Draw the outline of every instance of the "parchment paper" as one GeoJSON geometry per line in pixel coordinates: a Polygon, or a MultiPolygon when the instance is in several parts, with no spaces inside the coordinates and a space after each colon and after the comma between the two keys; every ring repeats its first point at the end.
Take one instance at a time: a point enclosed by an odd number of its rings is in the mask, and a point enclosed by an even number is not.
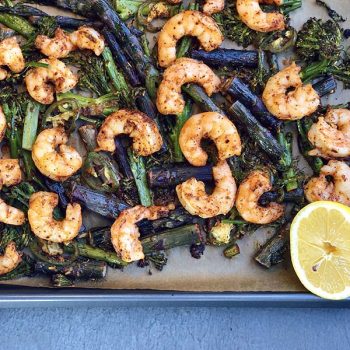
{"type": "MultiPolygon", "coordinates": [[[[259,230],[254,233],[246,236],[238,242],[241,253],[237,256],[230,260],[223,256],[221,247],[207,247],[203,256],[198,260],[191,258],[188,247],[171,249],[168,253],[168,263],[162,272],[148,268],[138,268],[135,264],[128,266],[122,271],[109,268],[106,279],[100,281],[76,282],[75,287],[92,288],[119,289],[145,289],[191,291],[213,291],[217,292],[228,291],[240,292],[261,291],[288,292],[300,292],[305,290],[292,269],[289,257],[287,257],[285,262],[268,270],[258,265],[253,258],[260,245],[265,243],[268,237],[274,234],[272,230],[266,232],[259,230]]],[[[298,29],[310,17],[327,18],[326,11],[321,7],[316,5],[314,0],[303,0],[303,7],[291,14],[291,25],[298,29]]],[[[23,278],[19,280],[1,282],[5,284],[38,287],[50,287],[49,278],[23,278]]],[[[329,4],[342,15],[349,18],[346,23],[340,24],[345,28],[350,28],[350,2],[346,0],[327,1],[329,4]]],[[[350,98],[350,90],[343,90],[340,82],[336,94],[330,96],[325,99],[323,103],[338,104],[348,102],[350,98]]],[[[233,43],[225,42],[223,47],[234,47],[233,43]]],[[[305,163],[301,163],[300,167],[306,167],[305,163]]],[[[350,40],[344,46],[349,46],[350,40]]]]}

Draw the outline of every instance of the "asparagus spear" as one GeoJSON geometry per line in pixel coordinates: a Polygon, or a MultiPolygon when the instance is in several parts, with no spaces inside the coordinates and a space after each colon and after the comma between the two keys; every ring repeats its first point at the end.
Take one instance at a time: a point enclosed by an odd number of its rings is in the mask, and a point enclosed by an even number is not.
{"type": "Polygon", "coordinates": [[[128,208],[129,206],[114,195],[110,194],[104,194],[98,191],[90,189],[84,186],[74,183],[68,192],[72,202],[77,202],[81,204],[92,211],[106,217],[111,218],[115,218],[119,215],[121,211],[128,208]]]}
{"type": "Polygon", "coordinates": [[[62,274],[67,277],[75,279],[82,280],[101,279],[105,277],[107,272],[107,264],[103,261],[99,261],[90,260],[86,261],[80,262],[75,262],[68,266],[60,266],[54,265],[44,262],[39,261],[35,263],[34,268],[35,272],[45,274],[51,275],[56,274],[62,274]]]}
{"type": "Polygon", "coordinates": [[[269,269],[272,265],[276,265],[284,260],[284,253],[286,253],[289,234],[290,225],[284,225],[271,239],[267,241],[265,245],[259,250],[254,259],[261,265],[269,269]]]}
{"type": "Polygon", "coordinates": [[[263,193],[260,197],[258,201],[259,205],[263,206],[267,206],[269,203],[274,202],[278,202],[280,203],[284,202],[297,203],[301,203],[304,199],[304,190],[301,188],[296,188],[296,189],[289,191],[270,191],[263,193]]]}
{"type": "Polygon", "coordinates": [[[203,89],[200,86],[192,84],[188,84],[190,85],[182,86],[182,90],[188,95],[189,95],[194,102],[204,111],[208,111],[217,112],[224,115],[225,113],[214,103],[212,99],[210,99],[203,89]]]}
{"type": "Polygon", "coordinates": [[[113,33],[105,29],[102,32],[109,46],[115,60],[118,65],[123,71],[124,74],[128,80],[130,84],[134,87],[140,85],[141,83],[133,65],[129,61],[125,55],[122,49],[118,43],[113,33]]]}
{"type": "Polygon", "coordinates": [[[163,167],[155,167],[150,169],[147,173],[148,182],[151,187],[160,187],[164,188],[173,187],[185,181],[190,178],[194,177],[201,181],[210,181],[213,179],[212,174],[212,166],[208,165],[201,167],[195,167],[185,164],[177,163],[179,164],[163,167]]]}
{"type": "Polygon", "coordinates": [[[23,18],[19,16],[7,13],[0,13],[0,23],[12,29],[26,38],[30,38],[33,34],[35,30],[35,29],[28,21],[23,18]]]}
{"type": "Polygon", "coordinates": [[[239,254],[240,254],[240,250],[238,245],[239,244],[235,243],[225,248],[223,253],[225,257],[230,259],[239,254]]]}
{"type": "Polygon", "coordinates": [[[129,104],[131,103],[130,94],[130,90],[126,81],[125,80],[124,75],[119,72],[117,67],[113,59],[113,56],[111,51],[109,47],[106,46],[103,52],[102,51],[102,56],[104,61],[107,72],[111,80],[114,87],[115,87],[116,91],[120,92],[124,100],[128,102],[129,104]]]}
{"type": "Polygon", "coordinates": [[[127,265],[128,263],[119,258],[119,257],[115,252],[107,251],[94,247],[91,246],[84,243],[78,242],[77,245],[80,257],[81,256],[83,256],[92,259],[105,262],[116,267],[122,267],[127,265]]]}
{"type": "Polygon", "coordinates": [[[274,162],[279,163],[280,167],[284,167],[283,166],[280,161],[284,154],[284,150],[270,132],[260,124],[250,111],[240,102],[236,101],[229,109],[229,111],[245,128],[248,133],[252,139],[256,140],[260,148],[265,151],[274,162]]]}
{"type": "Polygon", "coordinates": [[[164,231],[153,235],[147,236],[141,239],[141,241],[145,255],[150,254],[153,252],[158,251],[167,250],[178,246],[191,245],[194,243],[200,243],[205,241],[199,225],[195,224],[196,225],[189,225],[183,226],[169,230],[164,231]]]}

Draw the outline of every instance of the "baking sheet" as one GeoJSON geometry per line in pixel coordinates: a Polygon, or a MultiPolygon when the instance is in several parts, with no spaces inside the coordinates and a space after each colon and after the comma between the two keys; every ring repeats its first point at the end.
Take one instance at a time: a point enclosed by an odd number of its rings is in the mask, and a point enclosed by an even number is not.
{"type": "MultiPolygon", "coordinates": [[[[305,291],[294,272],[289,258],[283,263],[267,270],[256,263],[253,258],[260,244],[264,243],[273,234],[273,230],[259,230],[254,233],[246,236],[238,242],[241,253],[230,261],[223,256],[221,247],[207,247],[203,256],[199,260],[193,259],[190,255],[188,247],[171,249],[168,253],[168,263],[162,272],[148,268],[138,268],[135,263],[121,270],[108,269],[107,278],[101,281],[76,282],[76,287],[87,288],[126,289],[144,289],[213,292],[231,291],[236,292],[300,292],[305,291]]],[[[292,13],[291,18],[291,25],[298,29],[311,16],[322,18],[327,18],[327,14],[323,8],[315,4],[315,0],[303,0],[303,7],[292,13]]],[[[50,287],[49,278],[23,278],[19,280],[1,282],[1,284],[17,285],[35,287],[50,287]]],[[[350,2],[342,0],[327,1],[332,7],[345,17],[349,17],[347,22],[340,24],[345,28],[350,27],[350,2]]],[[[343,90],[340,82],[336,93],[323,100],[325,104],[336,104],[348,102],[350,98],[350,90],[343,90]]],[[[226,47],[235,47],[227,41],[222,45],[226,47]]],[[[306,167],[305,163],[301,163],[301,167],[306,167]]],[[[345,46],[349,45],[350,39],[345,46]]]]}

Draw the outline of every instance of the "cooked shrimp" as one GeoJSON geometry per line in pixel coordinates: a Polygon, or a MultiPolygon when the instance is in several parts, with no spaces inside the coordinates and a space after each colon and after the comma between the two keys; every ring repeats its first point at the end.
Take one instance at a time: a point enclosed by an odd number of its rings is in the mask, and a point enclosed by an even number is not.
{"type": "Polygon", "coordinates": [[[235,126],[227,117],[216,112],[207,112],[191,116],[185,123],[181,130],[179,137],[179,142],[181,150],[188,162],[195,166],[203,166],[206,164],[208,156],[201,146],[201,142],[202,138],[210,138],[215,144],[217,148],[219,160],[224,160],[234,155],[240,155],[241,151],[241,142],[240,137],[235,126]]]}
{"type": "Polygon", "coordinates": [[[81,26],[77,30],[70,34],[70,40],[77,48],[82,49],[86,49],[91,50],[96,54],[94,55],[100,56],[104,50],[105,44],[103,36],[93,28],[86,26],[81,26]]]}
{"type": "Polygon", "coordinates": [[[309,152],[310,155],[315,156],[321,156],[325,158],[341,158],[350,156],[350,111],[346,109],[330,109],[324,117],[319,117],[317,122],[312,125],[308,133],[308,138],[309,140],[315,148],[309,152]]]}
{"type": "Polygon", "coordinates": [[[7,123],[5,115],[3,112],[1,105],[0,107],[0,142],[1,142],[5,134],[6,129],[7,125],[7,123]]]}
{"type": "Polygon", "coordinates": [[[267,224],[275,221],[283,215],[284,211],[284,205],[272,202],[265,207],[260,206],[258,203],[259,198],[263,193],[268,191],[272,188],[269,175],[266,171],[259,170],[255,170],[248,175],[239,186],[236,201],[236,208],[243,219],[249,222],[257,224],[267,224]]]}
{"type": "Polygon", "coordinates": [[[62,58],[67,57],[69,53],[75,49],[75,47],[70,39],[70,36],[64,31],[60,28],[56,28],[55,35],[52,39],[47,36],[43,35],[39,35],[36,37],[35,44],[36,48],[40,50],[43,55],[53,58],[62,58]]]}
{"type": "Polygon", "coordinates": [[[67,33],[60,28],[56,29],[54,38],[50,38],[44,35],[37,35],[35,42],[36,47],[40,50],[42,54],[51,58],[62,58],[67,57],[70,52],[79,49],[88,49],[93,51],[98,57],[104,51],[104,39],[95,29],[85,26],[81,26],[78,30],[71,33],[67,33]]]}
{"type": "Polygon", "coordinates": [[[40,67],[34,68],[29,71],[25,78],[26,87],[31,97],[35,100],[43,104],[51,104],[54,100],[54,92],[66,92],[75,87],[78,81],[78,77],[61,61],[54,58],[43,59],[38,62],[48,64],[48,68],[40,67]]]}
{"type": "Polygon", "coordinates": [[[4,186],[9,186],[17,184],[21,182],[22,180],[22,175],[18,159],[0,159],[0,189],[4,186]]]}
{"type": "Polygon", "coordinates": [[[213,177],[215,181],[215,188],[212,194],[208,195],[205,190],[205,186],[202,181],[198,181],[194,178],[189,179],[176,187],[178,198],[183,207],[191,214],[206,218],[214,217],[221,214],[226,214],[231,210],[234,205],[237,187],[229,166],[226,161],[219,161],[216,166],[213,167],[213,177]]]}
{"type": "Polygon", "coordinates": [[[299,75],[301,68],[294,63],[285,68],[269,79],[265,87],[262,97],[265,104],[270,113],[282,120],[295,120],[300,119],[313,113],[316,111],[320,103],[320,97],[310,84],[303,85],[302,81],[299,75]],[[291,87],[296,88],[292,91],[287,92],[291,87]]]}
{"type": "Polygon", "coordinates": [[[136,261],[144,258],[143,248],[139,239],[139,230],[136,223],[144,219],[155,220],[166,215],[170,210],[174,209],[174,205],[171,204],[167,206],[154,206],[146,207],[139,205],[129,209],[122,211],[113,224],[111,228],[111,239],[114,249],[124,261],[129,262],[136,261]]]}
{"type": "Polygon", "coordinates": [[[114,138],[121,134],[128,134],[133,140],[133,148],[138,155],[144,156],[148,156],[160,150],[162,143],[162,137],[155,122],[145,114],[136,110],[129,110],[123,109],[111,114],[103,123],[97,136],[97,142],[100,150],[114,152],[116,148],[114,138]]]}
{"type": "Polygon", "coordinates": [[[306,185],[304,189],[306,198],[310,202],[325,200],[338,202],[350,206],[350,167],[345,162],[334,160],[330,160],[327,165],[323,166],[320,171],[320,175],[311,179],[306,185]],[[327,176],[332,176],[332,181],[327,180],[327,176]]]}
{"type": "Polygon", "coordinates": [[[58,204],[58,196],[56,193],[46,192],[37,192],[30,197],[28,213],[28,218],[31,229],[35,235],[42,239],[57,243],[69,242],[77,236],[82,224],[82,218],[81,207],[78,203],[68,204],[66,210],[66,215],[65,219],[58,221],[53,218],[53,210],[58,204]]]}
{"type": "Polygon", "coordinates": [[[0,198],[0,222],[11,225],[15,225],[18,226],[24,224],[25,220],[25,216],[23,212],[20,210],[7,204],[0,198]]]}
{"type": "Polygon", "coordinates": [[[0,275],[3,275],[8,273],[12,271],[18,266],[22,259],[21,258],[21,254],[16,250],[16,246],[14,242],[9,242],[5,250],[4,255],[0,256],[0,275]]]}
{"type": "Polygon", "coordinates": [[[237,0],[236,5],[237,11],[241,20],[250,28],[256,31],[263,32],[267,32],[279,30],[283,30],[285,27],[285,20],[283,14],[277,12],[267,13],[263,12],[259,4],[259,3],[263,2],[273,4],[273,3],[279,6],[283,4],[283,0],[262,1],[260,0],[237,0]]]}
{"type": "Polygon", "coordinates": [[[221,83],[220,79],[208,66],[201,62],[190,58],[180,58],[175,61],[175,63],[166,69],[163,75],[163,79],[161,82],[157,92],[157,100],[156,102],[159,112],[166,115],[171,114],[180,114],[184,110],[185,102],[181,94],[181,86],[186,83],[197,83],[202,86],[209,96],[213,93],[218,91],[221,83]]]}
{"type": "Polygon", "coordinates": [[[224,38],[216,22],[210,17],[198,11],[188,10],[179,13],[168,20],[163,27],[158,37],[158,59],[160,67],[167,67],[173,63],[176,59],[176,44],[179,39],[184,36],[196,36],[204,50],[209,51],[216,49],[222,42],[224,38]]]}
{"type": "Polygon", "coordinates": [[[38,136],[32,148],[32,158],[36,166],[42,174],[56,181],[64,181],[81,168],[82,164],[82,158],[79,154],[73,147],[66,145],[68,138],[63,128],[52,128],[43,130],[38,136]]]}
{"type": "Polygon", "coordinates": [[[211,15],[220,12],[224,9],[225,5],[225,1],[223,0],[206,0],[205,4],[203,6],[203,12],[207,15],[211,15]]]}
{"type": "MultiPolygon", "coordinates": [[[[15,37],[5,39],[0,42],[0,66],[7,66],[12,72],[17,73],[21,72],[25,67],[25,63],[23,55],[20,47],[15,37]]],[[[4,80],[7,76],[7,72],[3,69],[1,69],[0,80],[4,80]]]]}

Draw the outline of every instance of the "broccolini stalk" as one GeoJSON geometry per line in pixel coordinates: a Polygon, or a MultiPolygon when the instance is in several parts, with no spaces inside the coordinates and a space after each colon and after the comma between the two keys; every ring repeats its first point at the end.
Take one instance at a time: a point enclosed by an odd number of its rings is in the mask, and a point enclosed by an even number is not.
{"type": "Polygon", "coordinates": [[[3,103],[2,108],[6,118],[8,126],[9,126],[6,130],[6,135],[9,141],[10,151],[11,158],[19,158],[19,152],[21,143],[21,139],[20,132],[17,126],[17,120],[19,117],[19,113],[18,106],[16,106],[16,103],[8,104],[10,103],[3,103]]]}
{"type": "Polygon", "coordinates": [[[138,191],[140,202],[143,206],[152,206],[153,202],[150,190],[148,186],[147,179],[147,175],[146,171],[143,157],[136,155],[132,149],[128,148],[127,152],[128,152],[129,163],[135,182],[138,191]]]}
{"type": "Polygon", "coordinates": [[[313,147],[308,138],[307,134],[312,124],[312,120],[308,120],[307,118],[303,118],[303,119],[297,121],[298,137],[298,142],[299,150],[315,173],[318,175],[323,165],[323,159],[319,157],[315,157],[308,155],[309,151],[313,149],[313,147]]]}
{"type": "Polygon", "coordinates": [[[277,135],[277,139],[281,146],[283,147],[284,151],[282,156],[280,162],[285,170],[283,174],[284,185],[285,185],[287,192],[298,188],[298,182],[296,178],[296,174],[293,168],[292,148],[293,142],[293,137],[292,133],[285,133],[281,130],[277,135]]]}
{"type": "Polygon", "coordinates": [[[172,145],[172,157],[174,162],[182,162],[184,159],[179,143],[179,138],[180,132],[182,128],[185,123],[189,118],[191,116],[192,110],[192,105],[191,101],[187,101],[183,111],[182,113],[176,116],[175,123],[169,135],[172,145]]]}
{"type": "Polygon", "coordinates": [[[33,145],[37,135],[38,122],[39,120],[40,104],[39,104],[32,100],[30,100],[27,105],[26,114],[24,118],[23,134],[22,139],[22,148],[26,150],[31,151],[33,145]]]}
{"type": "Polygon", "coordinates": [[[338,80],[342,81],[347,89],[350,87],[350,62],[340,62],[340,63],[329,60],[323,60],[321,61],[315,62],[306,66],[300,73],[300,75],[304,82],[309,82],[318,77],[323,75],[330,74],[334,76],[338,80]]]}
{"type": "Polygon", "coordinates": [[[154,167],[150,169],[147,173],[148,182],[151,187],[155,187],[168,188],[173,187],[183,182],[192,177],[194,177],[200,181],[210,181],[213,179],[212,172],[212,166],[208,165],[200,167],[196,167],[190,166],[186,164],[179,164],[175,165],[168,166],[163,167],[154,167]]]}
{"type": "Polygon", "coordinates": [[[113,85],[118,92],[120,92],[126,102],[131,103],[130,96],[130,90],[126,81],[125,80],[124,75],[119,72],[115,63],[113,59],[113,56],[111,50],[107,47],[105,47],[104,52],[103,50],[102,56],[104,60],[107,72],[113,84],[113,85]]]}

